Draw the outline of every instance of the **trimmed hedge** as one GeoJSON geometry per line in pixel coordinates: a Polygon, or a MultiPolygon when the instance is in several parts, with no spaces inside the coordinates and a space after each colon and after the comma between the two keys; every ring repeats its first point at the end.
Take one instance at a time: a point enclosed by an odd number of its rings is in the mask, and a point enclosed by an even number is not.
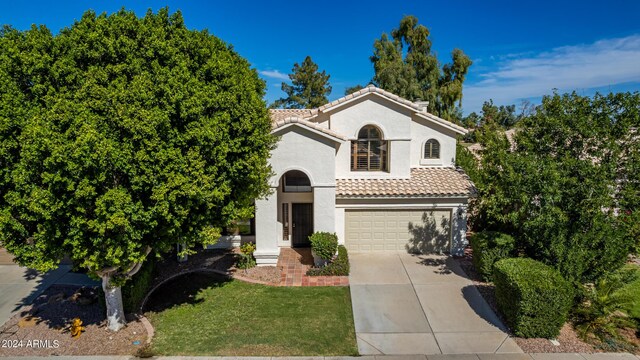
{"type": "Polygon", "coordinates": [[[507,234],[491,231],[484,231],[472,235],[469,240],[473,251],[472,261],[476,269],[483,279],[485,281],[489,282],[493,281],[492,271],[494,263],[502,259],[512,257],[515,249],[515,241],[513,237],[507,234]]]}
{"type": "Polygon", "coordinates": [[[316,255],[327,261],[329,261],[333,258],[336,253],[336,250],[338,246],[338,238],[335,233],[323,232],[314,232],[309,238],[311,245],[312,249],[316,255]]]}
{"type": "Polygon", "coordinates": [[[150,256],[147,259],[140,270],[122,286],[121,292],[122,292],[123,305],[125,313],[137,313],[142,301],[149,290],[155,274],[155,259],[150,256]]]}
{"type": "Polygon", "coordinates": [[[573,290],[569,282],[564,279],[558,271],[540,262],[526,258],[513,258],[501,260],[495,263],[493,273],[497,304],[511,329],[516,336],[528,338],[555,338],[566,321],[573,298],[573,290]]]}
{"type": "Polygon", "coordinates": [[[350,266],[347,251],[343,245],[338,245],[338,254],[332,262],[321,268],[312,268],[307,271],[306,275],[311,276],[349,276],[350,266]]]}

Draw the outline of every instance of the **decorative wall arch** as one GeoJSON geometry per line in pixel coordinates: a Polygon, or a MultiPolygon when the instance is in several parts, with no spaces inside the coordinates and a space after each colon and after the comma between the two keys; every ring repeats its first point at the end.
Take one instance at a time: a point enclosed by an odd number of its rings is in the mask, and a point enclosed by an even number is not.
{"type": "Polygon", "coordinates": [[[303,172],[309,179],[311,186],[311,187],[315,187],[317,183],[315,182],[313,177],[310,172],[306,169],[302,167],[296,166],[289,166],[281,170],[276,178],[277,179],[277,183],[279,183],[283,177],[287,172],[296,170],[299,171],[303,172]]]}
{"type": "Polygon", "coordinates": [[[382,138],[384,141],[387,137],[388,132],[386,130],[382,125],[375,123],[367,123],[363,125],[359,127],[358,127],[353,136],[353,139],[358,139],[359,132],[364,128],[368,126],[372,126],[377,128],[380,132],[382,136],[382,138]]]}

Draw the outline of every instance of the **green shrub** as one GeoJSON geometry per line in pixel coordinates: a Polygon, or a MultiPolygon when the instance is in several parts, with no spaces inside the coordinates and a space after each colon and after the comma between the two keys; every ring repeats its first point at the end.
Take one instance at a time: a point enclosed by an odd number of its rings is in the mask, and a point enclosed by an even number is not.
{"type": "Polygon", "coordinates": [[[240,269],[247,269],[252,268],[256,266],[256,261],[253,255],[256,249],[256,245],[253,243],[246,243],[242,245],[241,244],[239,258],[237,262],[236,267],[240,269]]]}
{"type": "Polygon", "coordinates": [[[338,245],[338,239],[336,233],[320,232],[314,232],[309,238],[313,252],[318,256],[327,261],[330,261],[336,253],[338,245]]]}
{"type": "Polygon", "coordinates": [[[150,256],[147,259],[140,270],[122,286],[121,292],[122,292],[123,305],[125,313],[134,313],[138,312],[140,305],[150,288],[155,275],[155,259],[150,256]]]}
{"type": "Polygon", "coordinates": [[[584,288],[584,299],[574,311],[574,322],[581,338],[586,341],[593,342],[600,348],[606,351],[633,351],[632,344],[621,335],[619,330],[625,328],[636,328],[636,323],[629,309],[633,309],[634,304],[640,300],[639,296],[628,289],[640,280],[640,272],[633,268],[627,267],[603,276],[593,284],[584,288]]]}
{"type": "Polygon", "coordinates": [[[338,254],[336,258],[330,263],[324,267],[320,268],[312,268],[307,271],[307,275],[312,276],[349,276],[350,266],[347,251],[343,245],[339,245],[337,248],[338,250],[338,254]]]}
{"type": "Polygon", "coordinates": [[[477,233],[470,237],[470,242],[473,252],[473,263],[476,269],[485,281],[492,281],[493,264],[502,259],[512,257],[515,247],[515,240],[510,235],[498,232],[488,231],[477,233]]]}
{"type": "Polygon", "coordinates": [[[530,338],[534,337],[555,338],[567,319],[568,312],[573,302],[573,290],[569,282],[564,279],[558,271],[540,262],[526,258],[512,258],[498,261],[494,265],[493,274],[497,304],[514,334],[520,337],[530,338]]]}

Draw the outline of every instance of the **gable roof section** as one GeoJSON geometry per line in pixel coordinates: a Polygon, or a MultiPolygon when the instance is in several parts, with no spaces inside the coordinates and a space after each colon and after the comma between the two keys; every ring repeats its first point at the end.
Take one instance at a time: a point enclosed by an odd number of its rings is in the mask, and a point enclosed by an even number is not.
{"type": "Polygon", "coordinates": [[[296,117],[287,117],[280,120],[274,121],[272,124],[272,133],[283,129],[292,126],[299,126],[318,134],[324,137],[330,138],[331,140],[339,142],[346,141],[347,139],[346,137],[336,132],[321,126],[315,123],[296,117]]]}
{"type": "Polygon", "coordinates": [[[317,109],[269,109],[270,117],[271,115],[272,122],[283,120],[287,118],[296,117],[302,119],[309,118],[313,116],[317,113],[317,109]]]}
{"type": "Polygon", "coordinates": [[[443,167],[433,168],[412,168],[409,179],[368,179],[364,178],[350,179],[336,179],[336,198],[413,198],[443,196],[469,196],[475,194],[475,187],[467,175],[461,170],[443,167]]]}
{"type": "Polygon", "coordinates": [[[327,112],[342,106],[368,94],[376,94],[382,97],[397,103],[416,112],[421,112],[421,107],[414,103],[397,95],[376,87],[373,85],[368,85],[367,87],[326,104],[318,108],[318,112],[327,112]]]}
{"type": "Polygon", "coordinates": [[[377,96],[397,104],[409,110],[421,118],[433,122],[453,131],[460,134],[465,134],[468,132],[465,128],[431,114],[423,110],[423,108],[415,103],[382,89],[378,88],[373,85],[369,86],[319,107],[315,109],[271,109],[270,112],[273,122],[278,121],[290,117],[297,117],[307,120],[311,120],[320,114],[332,111],[365,96],[377,96]]]}

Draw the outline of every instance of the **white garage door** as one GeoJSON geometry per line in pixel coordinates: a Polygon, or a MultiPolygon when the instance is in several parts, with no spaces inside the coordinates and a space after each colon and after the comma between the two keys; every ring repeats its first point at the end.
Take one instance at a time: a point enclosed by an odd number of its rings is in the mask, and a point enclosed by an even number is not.
{"type": "Polygon", "coordinates": [[[406,251],[414,253],[441,253],[450,251],[451,210],[393,210],[345,210],[345,243],[348,250],[361,252],[366,251],[406,251]]]}

